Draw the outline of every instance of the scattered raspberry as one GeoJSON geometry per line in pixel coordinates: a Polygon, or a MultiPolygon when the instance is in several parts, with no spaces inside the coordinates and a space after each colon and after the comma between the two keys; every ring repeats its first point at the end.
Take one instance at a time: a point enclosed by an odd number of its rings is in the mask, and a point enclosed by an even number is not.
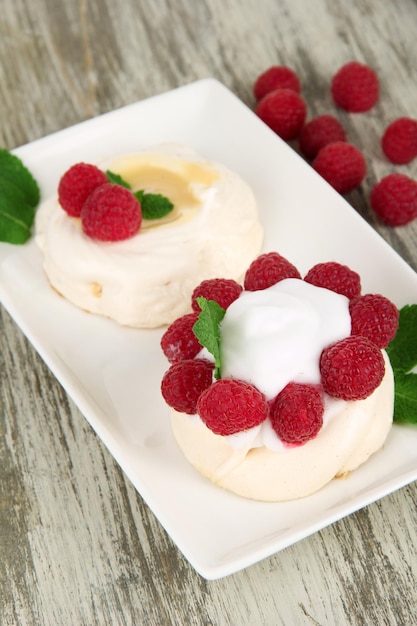
{"type": "Polygon", "coordinates": [[[162,396],[170,407],[177,411],[193,415],[197,413],[197,401],[201,394],[205,390],[212,384],[213,378],[213,364],[206,360],[202,359],[188,359],[174,364],[169,368],[162,378],[161,387],[162,396]]]}
{"type": "Polygon", "coordinates": [[[350,112],[364,112],[369,110],[377,103],[379,96],[379,81],[376,72],[368,66],[355,61],[346,64],[339,69],[334,76],[331,83],[331,91],[334,102],[340,107],[350,112]]]}
{"type": "Polygon", "coordinates": [[[107,178],[105,173],[94,165],[80,162],[74,165],[64,173],[60,180],[58,187],[58,199],[61,206],[71,217],[80,217],[82,207],[88,196],[99,186],[108,182],[107,178]]]}
{"type": "Polygon", "coordinates": [[[81,213],[82,227],[85,234],[92,238],[104,241],[118,241],[128,239],[137,233],[141,225],[142,217],[140,204],[131,191],[121,185],[106,183],[95,189],[89,196],[83,206],[81,213]]]}
{"type": "Polygon", "coordinates": [[[269,410],[268,404],[263,394],[253,386],[240,380],[230,379],[220,379],[202,393],[197,404],[197,411],[206,426],[216,434],[223,435],[230,435],[240,431],[247,430],[262,423],[267,417],[269,410]]]}
{"type": "Polygon", "coordinates": [[[417,155],[417,120],[405,117],[401,117],[389,124],[382,137],[381,143],[383,152],[390,161],[396,164],[406,164],[412,161],[417,155]]]}
{"type": "Polygon", "coordinates": [[[404,174],[397,173],[393,173],[384,177],[373,187],[370,197],[371,207],[380,218],[390,226],[400,226],[408,223],[417,217],[417,182],[404,174]]]}
{"type": "Polygon", "coordinates": [[[208,300],[215,300],[223,309],[227,309],[230,304],[238,298],[243,289],[244,288],[232,279],[218,279],[208,279],[204,281],[194,289],[192,296],[192,307],[194,311],[200,311],[201,309],[196,300],[197,297],[204,297],[208,300]]]}
{"type": "Polygon", "coordinates": [[[315,265],[309,270],[304,279],[305,281],[318,287],[322,287],[343,295],[350,299],[359,296],[361,292],[361,280],[359,274],[349,268],[345,265],[334,262],[323,262],[315,265]]]}
{"type": "Polygon", "coordinates": [[[296,139],[304,123],[307,110],[304,100],[295,92],[289,89],[278,89],[267,93],[258,103],[255,109],[255,113],[276,133],[284,140],[296,139]]]}
{"type": "Polygon", "coordinates": [[[380,384],[384,376],[385,366],[381,350],[372,342],[368,338],[357,335],[348,337],[330,346],[323,351],[320,358],[320,364],[321,380],[324,391],[331,396],[345,400],[358,400],[367,398],[380,384]]]}
{"type": "Polygon", "coordinates": [[[202,347],[194,333],[192,328],[198,318],[198,313],[195,312],[184,315],[176,320],[167,328],[162,337],[160,343],[162,349],[166,357],[170,363],[175,363],[184,360],[194,358],[200,351],[202,347]]]}
{"type": "Polygon", "coordinates": [[[298,384],[290,381],[278,395],[271,404],[270,415],[273,427],[279,438],[286,443],[299,444],[303,444],[317,436],[322,426],[324,409],[319,389],[315,386],[307,384],[298,384]]]}
{"type": "Polygon", "coordinates": [[[253,261],[246,272],[244,279],[244,288],[250,291],[263,290],[284,279],[289,278],[302,278],[296,267],[285,258],[276,252],[269,252],[261,255],[253,261]]]}
{"type": "Polygon", "coordinates": [[[318,116],[305,124],[301,130],[299,137],[299,144],[301,152],[307,159],[312,160],[316,157],[317,153],[325,146],[335,142],[346,141],[346,134],[340,122],[334,116],[325,114],[318,116]]]}
{"type": "Polygon", "coordinates": [[[253,90],[255,97],[259,102],[267,93],[277,89],[289,89],[297,93],[300,93],[301,87],[299,79],[295,72],[291,69],[285,66],[272,66],[260,75],[255,82],[253,90]]]}
{"type": "Polygon", "coordinates": [[[350,301],[349,307],[352,325],[351,335],[360,335],[368,338],[381,349],[385,348],[395,336],[398,326],[399,312],[397,308],[389,299],[382,295],[378,294],[366,294],[350,301]]]}
{"type": "Polygon", "coordinates": [[[313,168],[331,185],[341,194],[347,193],[358,187],[366,175],[366,162],[364,156],[358,148],[344,141],[339,141],[327,145],[320,150],[317,155],[312,164],[313,168]]]}

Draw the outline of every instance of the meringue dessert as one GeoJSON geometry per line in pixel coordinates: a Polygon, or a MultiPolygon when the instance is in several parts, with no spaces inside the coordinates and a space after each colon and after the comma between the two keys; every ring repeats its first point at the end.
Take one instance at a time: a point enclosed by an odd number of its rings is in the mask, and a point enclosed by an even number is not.
{"type": "MultiPolygon", "coordinates": [[[[315,493],[336,477],[347,476],[383,446],[393,424],[394,384],[393,372],[386,351],[369,338],[357,334],[350,305],[362,296],[351,299],[330,289],[311,284],[300,278],[284,278],[268,288],[252,291],[244,290],[226,309],[219,325],[221,377],[212,379],[199,394],[195,413],[181,411],[176,399],[171,403],[170,384],[171,373],[175,375],[176,397],[179,393],[178,377],[182,366],[186,380],[190,359],[172,364],[164,377],[161,388],[164,398],[171,407],[171,427],[176,441],[185,457],[194,468],[217,485],[246,498],[274,502],[296,499],[315,493]],[[282,414],[276,411],[279,398],[294,386],[314,392],[322,406],[314,424],[299,428],[306,405],[300,405],[300,416],[286,415],[287,423],[279,424],[289,406],[293,407],[291,395],[284,400],[282,414]],[[220,390],[242,382],[263,397],[262,414],[255,425],[246,424],[246,416],[233,415],[233,400],[220,390]],[[345,354],[352,355],[352,368],[347,367],[347,376],[353,376],[347,391],[342,391],[344,372],[340,378],[341,390],[330,387],[337,361],[333,361],[326,379],[325,358],[334,347],[349,345],[349,350],[345,354]],[[370,364],[369,376],[364,369],[358,378],[354,370],[363,367],[357,354],[362,348],[362,342],[369,353],[370,364]],[[243,428],[227,426],[231,419],[241,420],[243,428]],[[207,406],[216,413],[213,418],[207,414],[207,406]],[[360,399],[343,399],[355,393],[360,399]],[[216,399],[211,399],[216,388],[218,392],[216,399]]],[[[194,361],[213,361],[212,355],[204,348],[194,357],[194,361]]],[[[395,334],[397,309],[390,303],[392,308],[391,337],[395,334]]],[[[349,359],[342,356],[342,369],[349,359]]],[[[251,415],[252,407],[248,401],[247,413],[251,415]]]]}
{"type": "Polygon", "coordinates": [[[133,192],[138,190],[163,195],[175,206],[170,213],[160,219],[143,219],[138,233],[121,241],[101,241],[87,236],[83,230],[80,218],[69,215],[60,205],[57,197],[52,197],[40,206],[36,219],[36,241],[43,254],[43,267],[50,284],[58,293],[83,310],[110,318],[122,325],[149,328],[170,324],[173,320],[189,311],[190,296],[195,285],[205,279],[220,275],[240,280],[248,264],[260,251],[264,233],[259,221],[255,196],[251,189],[241,178],[222,164],[206,160],[187,147],[175,144],[162,144],[151,148],[116,158],[101,168],[115,173],[128,183],[133,192]]]}

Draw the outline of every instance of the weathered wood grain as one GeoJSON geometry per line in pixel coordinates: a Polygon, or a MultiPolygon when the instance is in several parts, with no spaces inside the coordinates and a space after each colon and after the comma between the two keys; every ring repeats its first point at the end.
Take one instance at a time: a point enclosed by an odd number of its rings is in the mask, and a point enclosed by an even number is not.
{"type": "MultiPolygon", "coordinates": [[[[0,322],[0,625],[166,625],[249,626],[361,624],[411,625],[417,623],[417,485],[412,484],[274,556],[224,580],[205,582],[188,564],[82,416],[6,312],[1,309],[0,322]]],[[[417,3],[413,1],[344,0],[198,0],[83,0],[64,2],[53,0],[2,0],[0,15],[0,145],[9,149],[126,104],[210,75],[220,80],[250,106],[254,105],[251,85],[258,74],[274,63],[293,66],[301,80],[310,115],[335,111],[329,93],[329,79],[342,63],[355,59],[370,63],[381,77],[381,102],[366,116],[337,113],[344,124],[350,140],[363,150],[369,164],[366,182],[347,199],[417,271],[417,223],[399,230],[382,226],[369,211],[369,192],[376,179],[393,170],[381,155],[379,140],[387,123],[402,114],[417,117],[416,54],[417,3]]],[[[396,169],[417,178],[417,162],[396,169]]]]}

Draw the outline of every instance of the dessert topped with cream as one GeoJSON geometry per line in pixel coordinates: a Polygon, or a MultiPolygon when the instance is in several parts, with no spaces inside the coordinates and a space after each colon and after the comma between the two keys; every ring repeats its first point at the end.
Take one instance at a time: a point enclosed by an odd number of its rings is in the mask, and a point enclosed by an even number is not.
{"type": "Polygon", "coordinates": [[[196,469],[222,487],[249,498],[270,501],[294,499],[313,493],[336,477],[353,471],[383,445],[393,422],[394,385],[392,368],[384,349],[396,334],[399,310],[386,298],[378,294],[361,295],[360,275],[345,266],[334,262],[315,265],[302,280],[297,268],[277,253],[266,253],[255,260],[246,272],[243,287],[221,279],[204,282],[195,289],[193,296],[193,312],[175,321],[162,337],[161,346],[171,365],[163,378],[161,388],[163,396],[172,409],[171,420],[174,435],[185,456],[196,469]]]}
{"type": "Polygon", "coordinates": [[[59,184],[57,197],[50,198],[39,208],[36,220],[36,239],[44,257],[44,269],[52,288],[84,310],[111,318],[123,325],[138,327],[155,327],[167,324],[190,310],[189,300],[195,284],[220,274],[239,281],[246,268],[259,252],[263,237],[254,194],[242,178],[223,165],[200,157],[188,147],[175,144],[162,144],[133,154],[123,155],[99,167],[81,162],[64,173],[59,184]]]}

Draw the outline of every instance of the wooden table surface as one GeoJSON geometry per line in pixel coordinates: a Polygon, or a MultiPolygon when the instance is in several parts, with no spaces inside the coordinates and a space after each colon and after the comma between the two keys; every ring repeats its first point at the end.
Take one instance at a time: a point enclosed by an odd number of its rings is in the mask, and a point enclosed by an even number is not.
{"type": "MultiPolygon", "coordinates": [[[[383,624],[417,624],[417,486],[415,482],[267,559],[220,580],[207,581],[193,570],[92,429],[3,307],[0,312],[0,625],[213,625],[217,626],[383,624]]],[[[417,163],[394,168],[380,154],[379,138],[388,123],[401,115],[417,117],[417,2],[413,0],[279,0],[68,0],[2,0],[0,15],[0,145],[10,150],[91,117],[208,76],[218,79],[250,107],[255,106],[251,87],[258,74],[274,63],[291,66],[301,78],[309,116],[330,112],[339,116],[354,143],[363,150],[368,161],[368,175],[360,187],[346,198],[412,267],[417,270],[417,221],[403,228],[384,227],[369,211],[369,191],[377,179],[394,170],[417,177],[417,163]],[[374,66],[381,80],[381,100],[369,114],[349,114],[334,108],[328,91],[329,79],[340,66],[353,59],[374,66]]]]}

